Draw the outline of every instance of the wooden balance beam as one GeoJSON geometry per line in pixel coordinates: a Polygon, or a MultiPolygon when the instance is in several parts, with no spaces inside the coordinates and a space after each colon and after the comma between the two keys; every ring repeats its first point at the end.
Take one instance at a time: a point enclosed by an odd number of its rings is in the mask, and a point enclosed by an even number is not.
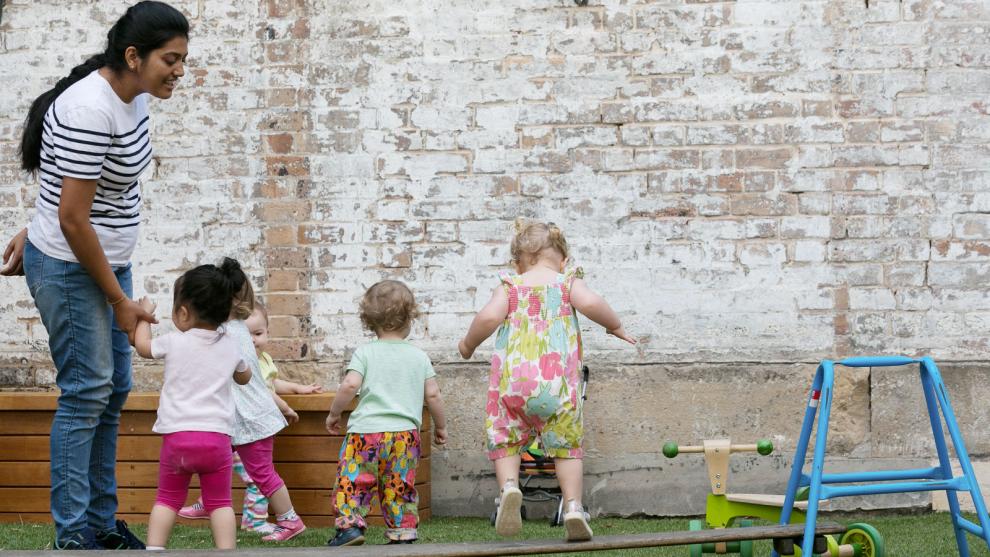
{"type": "MultiPolygon", "coordinates": [[[[782,525],[732,528],[697,531],[683,531],[595,537],[592,541],[570,543],[560,540],[531,540],[496,542],[395,545],[368,545],[336,548],[320,547],[293,548],[273,547],[246,548],[235,551],[237,555],[264,557],[270,557],[274,554],[296,557],[330,557],[337,555],[344,557],[487,557],[601,551],[605,550],[628,549],[766,539],[802,538],[805,524],[782,525]]],[[[844,533],[846,528],[838,523],[828,522],[819,522],[815,531],[819,535],[844,533]]],[[[216,550],[181,550],[182,557],[216,557],[216,550]]],[[[12,557],[19,555],[61,557],[59,553],[34,551],[30,552],[9,551],[3,553],[12,557]]],[[[119,552],[107,551],[91,553],[94,557],[105,553],[105,557],[120,557],[119,552]]]]}
{"type": "MultiPolygon", "coordinates": [[[[561,540],[525,540],[519,541],[408,545],[387,545],[348,547],[338,553],[347,557],[494,557],[512,555],[527,555],[615,550],[766,539],[803,538],[804,523],[781,526],[738,527],[712,530],[667,532],[595,537],[592,541],[571,543],[561,540]]],[[[293,557],[330,557],[335,551],[325,548],[301,548],[293,552],[293,557]]],[[[831,522],[818,522],[816,529],[816,535],[840,534],[846,531],[844,526],[831,522]]],[[[257,555],[270,557],[270,549],[259,548],[257,555]]],[[[243,552],[253,554],[253,549],[243,552]]]]}

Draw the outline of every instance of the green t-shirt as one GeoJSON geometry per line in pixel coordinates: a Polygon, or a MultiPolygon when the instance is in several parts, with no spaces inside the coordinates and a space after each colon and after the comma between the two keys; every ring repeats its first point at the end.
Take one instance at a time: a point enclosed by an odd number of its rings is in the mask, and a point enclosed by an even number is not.
{"type": "Polygon", "coordinates": [[[376,340],[357,348],[348,366],[348,370],[353,370],[363,376],[362,384],[358,392],[359,400],[357,407],[351,414],[348,421],[347,433],[371,433],[404,431],[418,429],[421,424],[426,380],[436,375],[428,355],[423,351],[404,340],[376,340]]]}

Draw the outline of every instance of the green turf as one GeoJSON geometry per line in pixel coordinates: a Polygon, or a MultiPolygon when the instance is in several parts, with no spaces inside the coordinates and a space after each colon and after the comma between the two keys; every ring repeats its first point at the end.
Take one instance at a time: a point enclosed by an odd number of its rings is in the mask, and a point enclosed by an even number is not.
{"type": "MultiPolygon", "coordinates": [[[[872,514],[863,516],[849,515],[831,515],[826,518],[847,524],[859,521],[875,526],[885,538],[888,557],[940,557],[956,555],[957,551],[949,517],[946,513],[893,515],[872,514]]],[[[419,531],[421,543],[481,541],[494,541],[498,539],[487,520],[478,518],[435,518],[422,524],[419,531]]],[[[664,531],[687,530],[689,519],[639,519],[599,518],[591,521],[596,535],[611,535],[664,531]]],[[[0,528],[0,549],[50,549],[53,530],[50,525],[2,524],[0,528]]],[[[169,548],[211,548],[212,544],[209,531],[204,524],[203,528],[178,526],[172,536],[169,548]]],[[[598,556],[667,556],[688,557],[687,547],[599,552],[592,554],[598,556]]],[[[524,523],[522,538],[557,538],[563,535],[563,529],[550,527],[544,520],[532,520],[524,523]]],[[[332,529],[313,529],[283,545],[290,546],[322,546],[332,534],[332,529]]],[[[971,556],[990,556],[986,544],[969,535],[971,556]]],[[[262,546],[259,536],[241,533],[238,542],[241,547],[262,546]]],[[[382,527],[372,527],[367,534],[368,543],[384,543],[382,527]]],[[[765,541],[756,543],[756,555],[769,555],[770,543],[765,541]]],[[[144,525],[134,525],[133,530],[143,538],[145,530],[144,525]]],[[[976,521],[975,516],[968,516],[969,520],[976,521]]]]}

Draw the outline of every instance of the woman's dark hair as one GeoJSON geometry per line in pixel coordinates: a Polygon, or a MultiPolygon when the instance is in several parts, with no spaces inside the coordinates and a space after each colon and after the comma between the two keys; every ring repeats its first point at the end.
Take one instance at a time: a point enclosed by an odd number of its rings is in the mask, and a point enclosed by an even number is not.
{"type": "Polygon", "coordinates": [[[201,321],[217,326],[228,320],[235,297],[243,291],[248,280],[238,261],[230,258],[225,258],[220,266],[208,264],[198,266],[187,272],[177,279],[174,288],[174,308],[185,304],[201,321]]]}
{"type": "Polygon", "coordinates": [[[188,38],[190,24],[182,13],[166,3],[152,0],[144,0],[130,7],[107,33],[107,45],[105,51],[92,56],[71,70],[69,75],[59,80],[54,87],[34,100],[26,118],[20,149],[22,169],[31,172],[37,171],[40,166],[40,153],[45,113],[56,98],[70,86],[88,75],[93,71],[105,66],[116,72],[121,72],[128,68],[124,55],[128,47],[134,46],[142,60],[152,51],[161,47],[170,40],[180,36],[188,38]]]}

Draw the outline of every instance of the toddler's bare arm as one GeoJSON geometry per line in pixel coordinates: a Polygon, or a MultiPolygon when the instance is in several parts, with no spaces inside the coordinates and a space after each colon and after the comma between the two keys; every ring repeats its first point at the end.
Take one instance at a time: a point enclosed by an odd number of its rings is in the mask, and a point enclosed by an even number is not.
{"type": "Polygon", "coordinates": [[[632,344],[636,344],[636,340],[625,331],[617,314],[604,299],[589,288],[583,279],[575,278],[572,283],[570,294],[570,300],[573,307],[591,320],[605,328],[607,333],[615,336],[632,344]]]}
{"type": "Polygon", "coordinates": [[[493,333],[505,319],[508,312],[508,296],[504,289],[501,285],[494,290],[491,300],[479,311],[472,322],[466,335],[460,342],[458,348],[461,356],[466,359],[471,357],[478,346],[493,333]]]}
{"type": "Polygon", "coordinates": [[[328,416],[326,420],[326,427],[329,433],[337,435],[340,431],[340,422],[342,413],[355,397],[363,382],[363,376],[359,373],[353,370],[349,370],[340,384],[337,391],[328,416]]]}
{"type": "Polygon", "coordinates": [[[434,440],[437,445],[444,445],[447,441],[446,421],[443,402],[440,389],[437,380],[432,377],[426,380],[424,394],[427,406],[433,421],[434,431],[434,440]]]}
{"type": "MultiPolygon", "coordinates": [[[[151,324],[147,321],[139,320],[134,335],[134,346],[138,354],[144,358],[152,358],[151,342],[152,338],[151,333],[151,324]]],[[[138,301],[141,308],[149,313],[153,313],[156,307],[147,297],[143,297],[138,301]]]]}
{"type": "Polygon", "coordinates": [[[304,385],[298,383],[275,378],[274,385],[275,394],[315,394],[324,392],[322,386],[314,384],[304,385]]]}

